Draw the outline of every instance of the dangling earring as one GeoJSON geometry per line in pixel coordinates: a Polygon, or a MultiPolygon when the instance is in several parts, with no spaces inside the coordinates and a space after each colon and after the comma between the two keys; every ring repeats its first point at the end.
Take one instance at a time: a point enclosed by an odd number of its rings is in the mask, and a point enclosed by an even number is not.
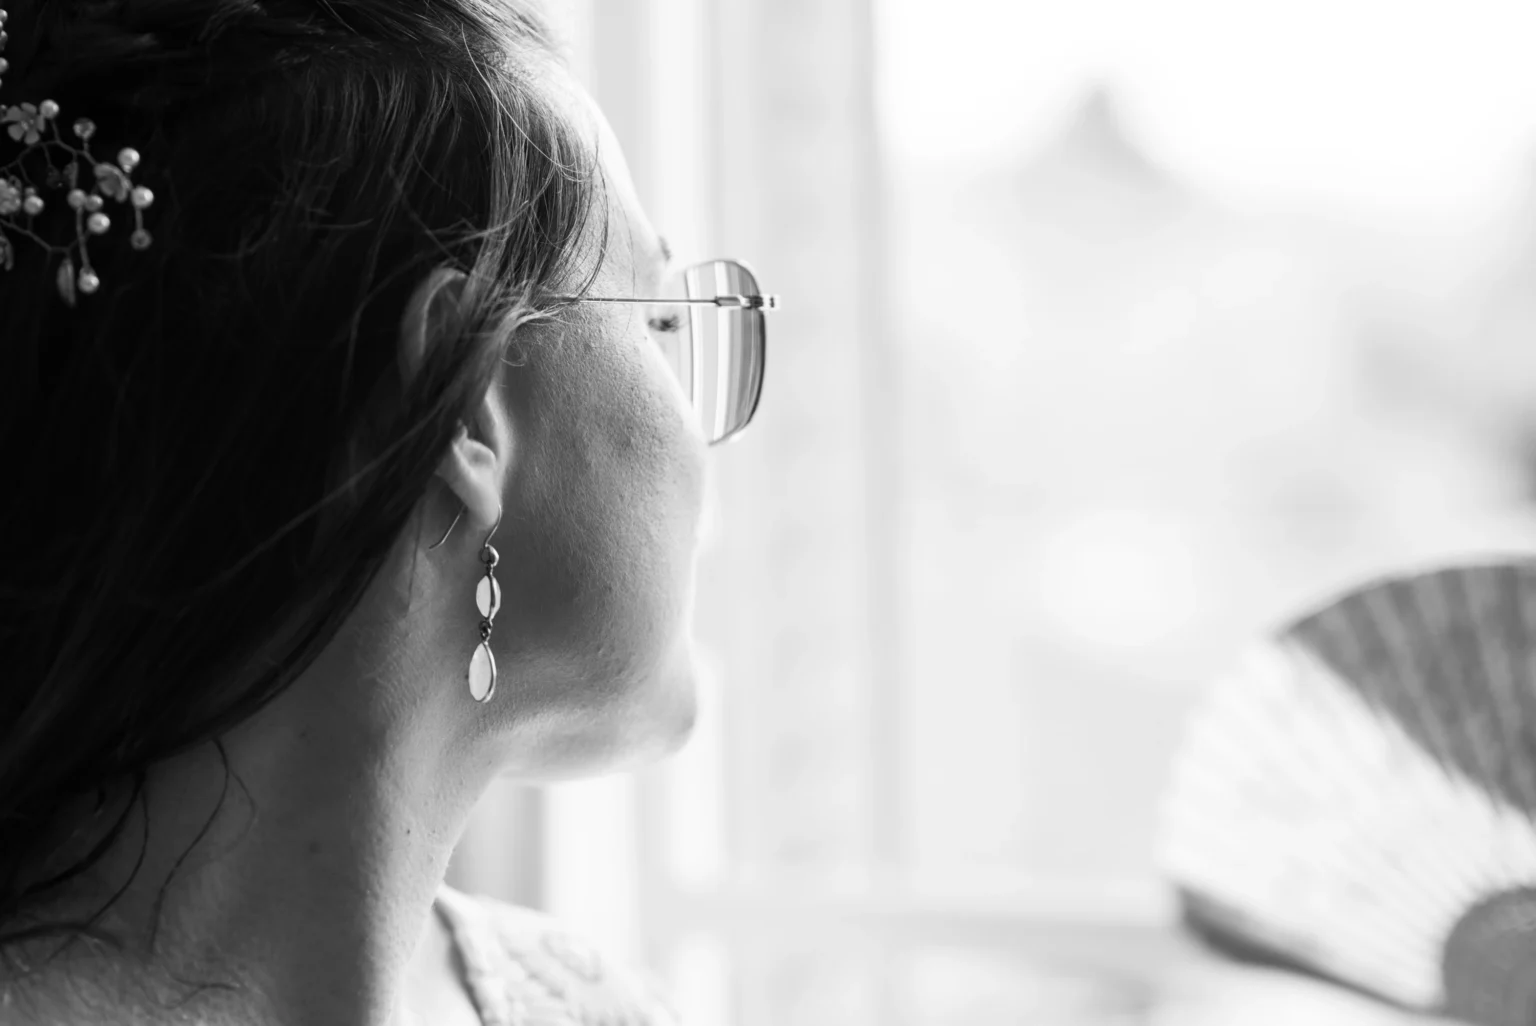
{"type": "Polygon", "coordinates": [[[495,690],[497,675],[494,657],[489,644],[495,615],[499,612],[501,598],[499,585],[493,573],[499,561],[499,554],[489,541],[499,527],[502,509],[498,507],[497,519],[482,546],[480,559],[485,569],[484,577],[478,582],[476,592],[476,605],[482,617],[479,626],[481,641],[472,658],[468,673],[468,680],[471,696],[477,701],[484,703],[490,700],[495,690]]]}
{"type": "MultiPolygon", "coordinates": [[[[499,561],[499,553],[489,542],[499,528],[502,511],[498,506],[498,517],[482,545],[480,561],[484,567],[484,575],[476,585],[476,604],[482,618],[479,624],[481,640],[470,661],[467,677],[471,696],[478,702],[484,703],[490,700],[495,690],[497,674],[494,656],[489,645],[494,618],[498,614],[501,599],[499,585],[493,573],[499,561]]],[[[465,511],[462,507],[440,541],[429,547],[429,551],[443,544],[465,511]]]]}

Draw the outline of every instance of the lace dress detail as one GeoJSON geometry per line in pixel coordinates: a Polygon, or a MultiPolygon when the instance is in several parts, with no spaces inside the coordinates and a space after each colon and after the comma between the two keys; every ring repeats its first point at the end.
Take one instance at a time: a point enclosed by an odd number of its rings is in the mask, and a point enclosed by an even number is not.
{"type": "Polygon", "coordinates": [[[679,1026],[675,1014],[663,1003],[656,985],[648,977],[616,966],[543,914],[491,898],[464,894],[444,885],[437,894],[436,909],[448,927],[463,966],[466,985],[484,1026],[679,1026]]]}

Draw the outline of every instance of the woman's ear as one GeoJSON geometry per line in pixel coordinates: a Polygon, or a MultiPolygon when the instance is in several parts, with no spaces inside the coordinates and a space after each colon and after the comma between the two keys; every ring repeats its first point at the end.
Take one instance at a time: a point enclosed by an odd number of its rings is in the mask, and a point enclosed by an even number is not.
{"type": "Polygon", "coordinates": [[[463,272],[448,267],[437,267],[421,280],[407,302],[402,320],[397,358],[401,382],[407,384],[413,380],[423,364],[429,348],[443,341],[458,319],[467,278],[463,272]]]}
{"type": "Polygon", "coordinates": [[[436,474],[465,507],[474,526],[487,528],[499,520],[502,512],[502,468],[495,449],[472,436],[467,426],[461,423],[446,453],[439,464],[436,474]]]}
{"type": "MultiPolygon", "coordinates": [[[[497,457],[510,451],[510,440],[504,428],[508,420],[496,406],[500,390],[490,387],[475,420],[487,441],[477,437],[462,423],[438,467],[436,473],[468,511],[472,523],[483,526],[495,523],[501,511],[501,489],[506,461],[497,457]]],[[[416,287],[406,305],[400,332],[398,362],[402,381],[408,383],[419,372],[431,347],[445,343],[459,321],[467,278],[463,272],[440,266],[429,273],[416,287]]]]}

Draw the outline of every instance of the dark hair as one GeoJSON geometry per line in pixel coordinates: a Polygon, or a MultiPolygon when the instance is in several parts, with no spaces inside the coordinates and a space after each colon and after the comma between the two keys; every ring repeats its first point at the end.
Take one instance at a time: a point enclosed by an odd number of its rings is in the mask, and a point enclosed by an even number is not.
{"type": "MultiPolygon", "coordinates": [[[[147,220],[154,245],[135,252],[118,226],[91,246],[102,289],[67,307],[53,286],[57,259],[18,239],[15,270],[0,273],[0,616],[0,924],[12,923],[97,861],[142,793],[146,766],[219,737],[285,689],[336,633],[405,527],[457,425],[480,399],[517,328],[561,305],[553,294],[587,287],[602,249],[597,159],[543,73],[557,59],[543,23],[524,3],[507,0],[12,0],[3,104],[57,100],[65,118],[92,117],[98,155],[132,144],[143,154],[137,179],[157,194],[147,220]],[[446,265],[467,273],[463,318],[408,384],[397,371],[398,328],[410,290],[434,267],[446,265]],[[39,870],[56,855],[46,829],[63,803],[103,794],[110,784],[132,794],[101,846],[44,880],[39,870]]],[[[0,943],[90,929],[90,922],[13,928],[0,943]]],[[[63,240],[70,212],[55,200],[41,218],[40,234],[63,240]]]]}

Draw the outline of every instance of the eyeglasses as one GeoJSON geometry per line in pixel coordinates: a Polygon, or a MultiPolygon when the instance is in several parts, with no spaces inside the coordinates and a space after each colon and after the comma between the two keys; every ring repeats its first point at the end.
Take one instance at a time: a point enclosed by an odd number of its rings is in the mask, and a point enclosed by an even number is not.
{"type": "Polygon", "coordinates": [[[761,397],[765,359],[765,312],[779,308],[779,296],[762,294],[753,273],[743,264],[730,260],[711,260],[685,269],[681,275],[684,296],[676,298],[631,298],[581,297],[575,301],[680,307],[676,313],[653,316],[648,322],[698,417],[707,443],[715,446],[740,432],[752,419],[761,397]]]}

